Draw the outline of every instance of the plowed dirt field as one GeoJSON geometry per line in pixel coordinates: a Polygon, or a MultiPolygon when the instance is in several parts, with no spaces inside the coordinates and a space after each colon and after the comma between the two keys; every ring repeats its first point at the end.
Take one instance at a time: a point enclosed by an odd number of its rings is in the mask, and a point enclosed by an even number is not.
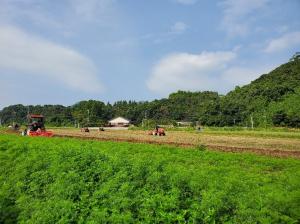
{"type": "Polygon", "coordinates": [[[84,133],[77,129],[55,129],[54,132],[56,137],[73,137],[83,139],[89,139],[105,141],[122,141],[142,143],[175,145],[185,147],[196,147],[203,146],[210,150],[226,151],[233,152],[252,152],[258,154],[280,157],[289,157],[300,158],[300,139],[298,138],[270,137],[260,136],[245,136],[231,133],[228,135],[213,133],[197,132],[173,131],[167,131],[167,136],[156,136],[148,135],[147,131],[117,130],[108,130],[100,132],[96,131],[91,131],[88,133],[84,133]]]}

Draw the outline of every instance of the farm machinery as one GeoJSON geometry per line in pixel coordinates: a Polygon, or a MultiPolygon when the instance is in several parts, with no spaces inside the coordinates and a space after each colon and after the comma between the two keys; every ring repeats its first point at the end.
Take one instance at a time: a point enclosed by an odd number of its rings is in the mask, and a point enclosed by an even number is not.
{"type": "Polygon", "coordinates": [[[161,136],[165,136],[166,134],[164,129],[160,127],[156,126],[156,128],[148,133],[149,135],[153,135],[158,136],[156,135],[161,136]]]}
{"type": "Polygon", "coordinates": [[[27,136],[25,135],[32,136],[38,136],[51,137],[53,136],[53,132],[49,131],[46,131],[44,123],[44,117],[45,116],[41,115],[32,114],[27,116],[28,120],[27,130],[26,128],[22,133],[23,136],[27,136]]]}
{"type": "Polygon", "coordinates": [[[87,127],[83,127],[82,129],[81,127],[81,132],[90,132],[89,128],[87,127]]]}

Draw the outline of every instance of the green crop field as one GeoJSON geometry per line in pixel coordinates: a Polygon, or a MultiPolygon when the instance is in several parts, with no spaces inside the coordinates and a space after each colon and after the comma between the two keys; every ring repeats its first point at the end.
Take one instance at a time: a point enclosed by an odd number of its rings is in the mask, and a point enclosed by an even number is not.
{"type": "Polygon", "coordinates": [[[207,151],[203,148],[185,149],[168,146],[164,146],[130,143],[103,142],[61,138],[30,138],[11,135],[0,134],[0,223],[160,223],[300,223],[300,160],[272,158],[250,154],[237,154],[207,151]]]}

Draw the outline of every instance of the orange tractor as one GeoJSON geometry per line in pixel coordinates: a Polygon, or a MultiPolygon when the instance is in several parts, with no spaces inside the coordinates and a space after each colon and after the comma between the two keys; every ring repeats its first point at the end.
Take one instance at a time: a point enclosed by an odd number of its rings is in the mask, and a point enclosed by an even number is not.
{"type": "Polygon", "coordinates": [[[44,117],[45,116],[41,115],[32,114],[27,116],[28,120],[27,130],[26,128],[22,133],[22,135],[35,136],[53,137],[53,132],[49,131],[46,131],[44,124],[44,117]]]}

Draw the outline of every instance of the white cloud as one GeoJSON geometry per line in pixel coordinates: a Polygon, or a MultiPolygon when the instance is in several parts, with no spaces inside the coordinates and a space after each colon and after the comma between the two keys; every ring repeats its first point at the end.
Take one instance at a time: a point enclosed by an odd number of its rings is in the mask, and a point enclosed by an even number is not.
{"type": "Polygon", "coordinates": [[[200,54],[194,54],[182,53],[172,54],[162,59],[155,65],[147,82],[147,85],[149,89],[160,94],[165,94],[179,90],[218,90],[220,83],[218,77],[218,73],[225,69],[228,63],[234,59],[236,55],[234,52],[229,51],[227,52],[203,52],[200,54]]]}
{"type": "Polygon", "coordinates": [[[239,85],[239,86],[248,84],[259,77],[263,74],[265,74],[271,71],[274,66],[269,66],[261,67],[261,66],[253,68],[234,66],[236,67],[231,67],[227,69],[221,74],[220,79],[224,81],[227,85],[229,85],[233,87],[239,85]]]}
{"type": "Polygon", "coordinates": [[[94,64],[86,57],[72,49],[59,45],[23,31],[17,28],[10,26],[2,26],[0,29],[0,70],[10,71],[15,74],[30,75],[35,75],[40,79],[48,79],[53,80],[61,84],[74,89],[86,92],[95,93],[103,90],[103,86],[99,81],[97,77],[97,70],[94,64]]]}
{"type": "Polygon", "coordinates": [[[176,22],[171,28],[171,33],[181,34],[182,33],[187,29],[187,25],[183,22],[176,22]]]}
{"type": "Polygon", "coordinates": [[[250,26],[260,9],[264,8],[270,0],[224,0],[220,5],[223,9],[223,16],[221,24],[221,28],[227,32],[230,37],[239,36],[243,36],[249,33],[250,26]]]}
{"type": "Polygon", "coordinates": [[[271,40],[268,44],[266,48],[263,50],[267,53],[280,52],[291,48],[296,46],[300,46],[300,31],[296,31],[298,32],[293,32],[287,33],[280,37],[276,39],[271,40]]]}
{"type": "Polygon", "coordinates": [[[177,0],[175,1],[181,4],[187,5],[191,5],[195,4],[198,0],[177,0]]]}
{"type": "Polygon", "coordinates": [[[142,42],[149,44],[150,43],[156,44],[160,44],[168,42],[172,40],[178,35],[182,34],[187,30],[188,26],[183,22],[179,21],[172,25],[169,30],[164,32],[158,33],[150,33],[135,37],[120,40],[112,43],[111,45],[120,48],[133,47],[137,46],[142,42]]]}
{"type": "Polygon", "coordinates": [[[74,12],[81,18],[86,20],[89,21],[97,20],[97,16],[98,18],[101,14],[101,20],[105,19],[104,18],[104,17],[108,17],[109,12],[111,12],[112,6],[112,4],[116,1],[114,0],[83,0],[85,1],[79,0],[69,0],[69,3],[74,12]]]}
{"type": "Polygon", "coordinates": [[[105,27],[109,26],[113,27],[118,19],[118,14],[114,7],[115,0],[69,0],[54,2],[55,1],[50,1],[45,4],[45,2],[37,0],[28,0],[24,1],[14,0],[0,0],[0,24],[13,24],[21,26],[26,23],[29,27],[41,30],[51,31],[51,33],[58,32],[68,36],[74,32],[86,27],[92,23],[95,27],[100,26],[105,27]]]}
{"type": "Polygon", "coordinates": [[[289,28],[289,26],[285,25],[283,25],[276,28],[276,30],[277,32],[283,34],[281,33],[285,33],[288,32],[289,28]]]}
{"type": "Polygon", "coordinates": [[[4,0],[0,1],[0,20],[2,24],[6,23],[10,24],[14,22],[18,23],[18,21],[26,21],[33,25],[50,27],[58,29],[62,27],[62,22],[57,19],[51,18],[48,11],[43,8],[44,7],[40,3],[33,0],[23,1],[19,1],[4,0]]]}
{"type": "Polygon", "coordinates": [[[160,95],[164,96],[172,92],[175,92],[179,90],[200,91],[217,91],[221,93],[225,93],[231,90],[238,85],[244,85],[249,83],[257,78],[261,75],[270,71],[275,65],[264,65],[262,66],[258,65],[254,67],[250,65],[244,66],[235,65],[235,59],[238,54],[234,51],[225,51],[223,52],[203,52],[199,54],[178,53],[167,56],[160,60],[153,68],[149,78],[146,84],[150,90],[160,95]]]}

